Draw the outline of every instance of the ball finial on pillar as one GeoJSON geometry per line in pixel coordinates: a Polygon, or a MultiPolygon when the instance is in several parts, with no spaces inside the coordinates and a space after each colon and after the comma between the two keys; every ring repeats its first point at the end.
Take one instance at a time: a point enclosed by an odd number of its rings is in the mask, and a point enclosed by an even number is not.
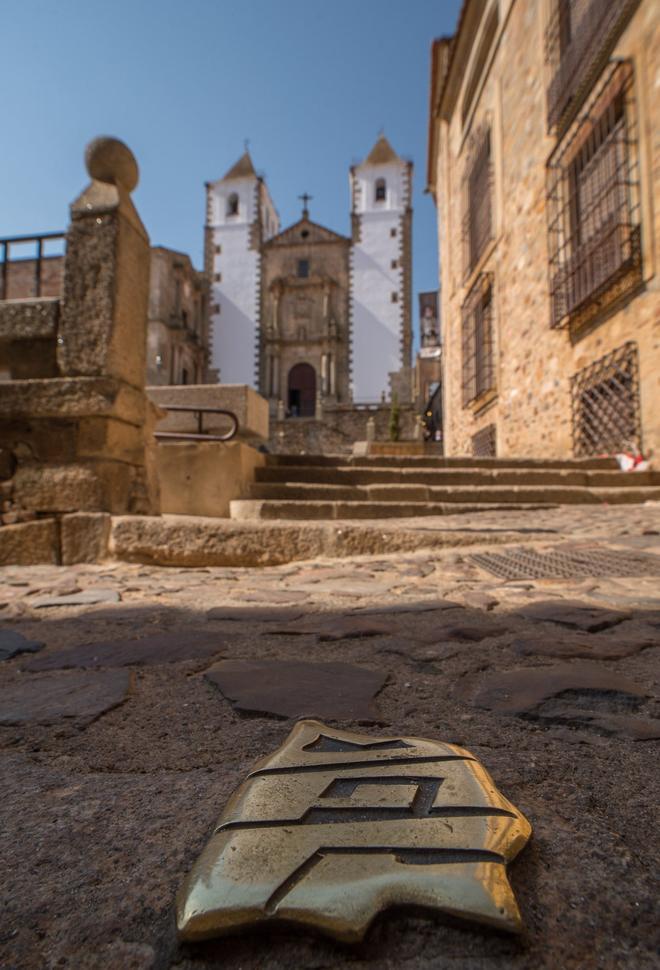
{"type": "Polygon", "coordinates": [[[127,192],[131,193],[138,184],[139,174],[138,165],[132,152],[121,140],[108,136],[99,136],[89,143],[85,151],[85,164],[90,177],[95,180],[122,186],[127,192]]]}

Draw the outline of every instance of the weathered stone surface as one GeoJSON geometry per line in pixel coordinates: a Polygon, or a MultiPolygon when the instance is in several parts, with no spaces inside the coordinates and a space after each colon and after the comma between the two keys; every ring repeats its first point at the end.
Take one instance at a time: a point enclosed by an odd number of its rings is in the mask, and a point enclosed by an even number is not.
{"type": "Polygon", "coordinates": [[[108,542],[110,530],[110,515],[105,513],[81,513],[66,514],[60,519],[61,553],[63,565],[100,562],[108,556],[108,542]]]}
{"type": "Polygon", "coordinates": [[[567,627],[582,630],[586,632],[596,632],[610,628],[625,620],[630,618],[630,613],[597,608],[579,601],[562,600],[556,602],[546,603],[534,603],[519,609],[517,613],[529,619],[550,622],[567,627]]]}
{"type": "Polygon", "coordinates": [[[7,341],[18,341],[50,338],[55,339],[59,312],[59,299],[28,299],[0,301],[0,342],[7,341]]]}
{"type": "Polygon", "coordinates": [[[238,594],[236,598],[242,601],[250,603],[270,603],[277,604],[300,603],[309,599],[309,594],[296,590],[264,590],[260,592],[250,592],[238,594]]]}
{"type": "Polygon", "coordinates": [[[29,565],[41,563],[57,564],[58,554],[59,541],[56,521],[52,519],[43,519],[0,527],[0,565],[29,565]]]}
{"type": "Polygon", "coordinates": [[[445,641],[478,642],[491,637],[498,637],[508,633],[507,627],[500,624],[485,624],[461,625],[440,625],[422,636],[411,630],[411,636],[415,639],[427,643],[439,643],[445,641]]]}
{"type": "Polygon", "coordinates": [[[42,649],[44,645],[42,642],[32,641],[26,638],[18,632],[10,629],[0,629],[0,661],[9,659],[19,654],[27,652],[33,653],[42,649]]]}
{"type": "Polygon", "coordinates": [[[636,639],[622,639],[614,638],[607,640],[596,637],[580,636],[567,637],[563,634],[560,638],[540,637],[514,640],[511,645],[515,653],[521,656],[548,656],[566,658],[580,658],[604,660],[614,660],[632,656],[649,647],[660,646],[660,640],[647,637],[640,637],[636,639]]]}
{"type": "Polygon", "coordinates": [[[386,615],[427,613],[437,611],[442,611],[454,609],[463,609],[463,605],[453,601],[441,599],[436,599],[421,603],[405,603],[359,608],[353,611],[355,615],[386,615]]]}
{"type": "Polygon", "coordinates": [[[300,618],[303,614],[299,609],[247,607],[218,606],[211,609],[206,613],[206,620],[251,623],[288,623],[300,618]]]}
{"type": "Polygon", "coordinates": [[[144,420],[148,399],[134,387],[110,377],[86,377],[80,376],[15,382],[0,382],[0,418],[4,420],[17,417],[38,418],[52,418],[102,416],[110,416],[139,426],[144,420]]]}
{"type": "Polygon", "coordinates": [[[131,150],[119,139],[107,136],[99,136],[91,141],[87,146],[85,152],[85,163],[88,172],[92,178],[100,181],[122,186],[127,192],[131,193],[138,184],[139,174],[137,162],[131,150]]]}
{"type": "Polygon", "coordinates": [[[330,579],[317,582],[303,583],[292,586],[293,590],[309,593],[338,595],[348,597],[378,596],[388,592],[394,585],[393,581],[388,583],[358,579],[330,579]]]}
{"type": "Polygon", "coordinates": [[[282,625],[272,628],[268,633],[292,635],[303,635],[312,634],[317,636],[320,641],[337,641],[345,639],[355,639],[389,635],[392,631],[391,623],[379,622],[362,617],[352,615],[342,616],[319,614],[297,622],[282,625]]]}
{"type": "Polygon", "coordinates": [[[316,716],[333,719],[371,719],[378,715],[372,701],[387,679],[387,674],[343,663],[308,663],[301,661],[262,660],[258,661],[225,660],[206,671],[205,677],[216,686],[237,710],[286,717],[316,716]]]}
{"type": "Polygon", "coordinates": [[[490,593],[482,591],[475,590],[463,592],[456,594],[459,599],[465,606],[481,610],[490,611],[499,604],[499,599],[490,593]]]}
{"type": "Polygon", "coordinates": [[[476,706],[492,710],[498,713],[518,715],[532,713],[544,702],[567,692],[591,693],[595,696],[602,693],[626,696],[638,702],[648,696],[644,688],[626,678],[593,665],[579,664],[562,664],[548,667],[525,668],[494,674],[486,674],[480,682],[474,701],[476,706]]]}
{"type": "Polygon", "coordinates": [[[91,605],[103,603],[116,603],[120,601],[120,594],[116,590],[98,587],[81,591],[81,592],[56,596],[33,597],[30,601],[30,605],[35,608],[59,607],[70,606],[91,605]]]}
{"type": "Polygon", "coordinates": [[[0,482],[4,482],[13,477],[16,467],[16,459],[12,451],[8,448],[0,447],[0,482]]]}
{"type": "Polygon", "coordinates": [[[213,657],[220,653],[225,643],[215,634],[195,633],[182,629],[171,633],[149,636],[138,639],[117,640],[93,643],[54,652],[30,662],[23,668],[29,671],[38,671],[68,668],[120,667],[133,665],[150,666],[213,657]]]}
{"type": "Polygon", "coordinates": [[[88,672],[80,671],[25,675],[18,680],[0,687],[0,724],[16,724],[28,722],[49,723],[64,718],[76,718],[91,720],[122,703],[127,697],[130,685],[129,672],[118,670],[88,672]]]}

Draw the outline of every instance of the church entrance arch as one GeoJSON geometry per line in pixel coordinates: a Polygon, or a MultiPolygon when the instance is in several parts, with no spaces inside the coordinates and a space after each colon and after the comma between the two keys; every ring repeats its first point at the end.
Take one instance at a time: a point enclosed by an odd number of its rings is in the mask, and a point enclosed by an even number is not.
{"type": "Polygon", "coordinates": [[[288,409],[291,416],[298,417],[311,417],[315,416],[316,398],[316,371],[309,363],[300,363],[293,366],[289,372],[288,379],[288,409]]]}

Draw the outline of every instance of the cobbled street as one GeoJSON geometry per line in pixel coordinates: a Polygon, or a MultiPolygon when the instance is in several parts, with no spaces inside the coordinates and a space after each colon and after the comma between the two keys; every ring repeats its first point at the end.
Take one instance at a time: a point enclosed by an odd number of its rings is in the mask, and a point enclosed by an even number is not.
{"type": "Polygon", "coordinates": [[[9,567],[0,571],[0,735],[2,743],[1,839],[3,916],[0,932],[0,965],[11,970],[65,968],[278,970],[282,968],[450,968],[457,970],[657,967],[656,891],[658,786],[660,599],[660,505],[474,514],[423,520],[424,531],[446,530],[448,547],[374,556],[311,560],[270,568],[177,568],[110,562],[102,565],[9,567]],[[377,919],[362,945],[347,947],[288,928],[187,945],[176,943],[173,899],[231,795],[254,763],[283,743],[296,719],[307,716],[377,737],[422,736],[465,746],[482,761],[502,793],[527,816],[533,827],[532,840],[508,871],[526,928],[520,938],[428,913],[387,911],[377,919]],[[529,578],[530,552],[542,553],[537,570],[564,569],[564,578],[529,578]]]}

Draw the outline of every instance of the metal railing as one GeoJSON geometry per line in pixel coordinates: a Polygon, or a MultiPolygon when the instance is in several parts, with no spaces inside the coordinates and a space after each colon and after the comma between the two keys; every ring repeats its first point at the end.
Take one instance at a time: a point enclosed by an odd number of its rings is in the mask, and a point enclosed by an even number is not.
{"type": "Polygon", "coordinates": [[[471,137],[469,141],[462,184],[463,207],[462,235],[464,280],[468,279],[493,236],[491,138],[490,126],[484,123],[471,137]]]}
{"type": "Polygon", "coordinates": [[[574,123],[549,160],[547,170],[548,184],[549,272],[552,326],[557,327],[585,321],[639,285],[641,275],[640,208],[636,108],[633,93],[633,74],[630,62],[611,62],[581,115],[574,123]]]}
{"type": "Polygon", "coordinates": [[[575,374],[571,380],[572,428],[574,455],[580,457],[614,453],[633,449],[642,451],[639,381],[639,355],[637,345],[634,341],[630,341],[575,374]]]}
{"type": "Polygon", "coordinates": [[[550,72],[550,79],[547,91],[548,125],[550,130],[564,128],[580,106],[627,21],[638,5],[640,0],[554,0],[546,31],[546,59],[550,72]]]}
{"type": "Polygon", "coordinates": [[[186,405],[169,405],[163,404],[159,405],[169,412],[185,412],[197,414],[197,433],[181,431],[155,431],[154,435],[156,439],[203,441],[228,441],[234,438],[239,428],[239,421],[234,412],[224,409],[186,405]],[[231,428],[226,434],[212,434],[203,430],[203,414],[225,415],[231,420],[231,428]]]}
{"type": "Polygon", "coordinates": [[[45,253],[45,247],[57,240],[65,240],[65,232],[54,232],[44,234],[9,237],[0,237],[0,300],[9,300],[10,266],[25,265],[33,264],[33,268],[30,292],[24,294],[28,298],[39,298],[43,296],[43,272],[44,262],[56,258],[62,259],[63,253],[45,253]],[[12,258],[12,246],[15,250],[23,248],[23,254],[12,258]],[[24,247],[33,246],[33,252],[26,255],[24,247]]]}
{"type": "Polygon", "coordinates": [[[495,389],[495,370],[493,340],[493,275],[485,273],[479,275],[462,308],[462,398],[464,408],[485,393],[495,389]]]}

